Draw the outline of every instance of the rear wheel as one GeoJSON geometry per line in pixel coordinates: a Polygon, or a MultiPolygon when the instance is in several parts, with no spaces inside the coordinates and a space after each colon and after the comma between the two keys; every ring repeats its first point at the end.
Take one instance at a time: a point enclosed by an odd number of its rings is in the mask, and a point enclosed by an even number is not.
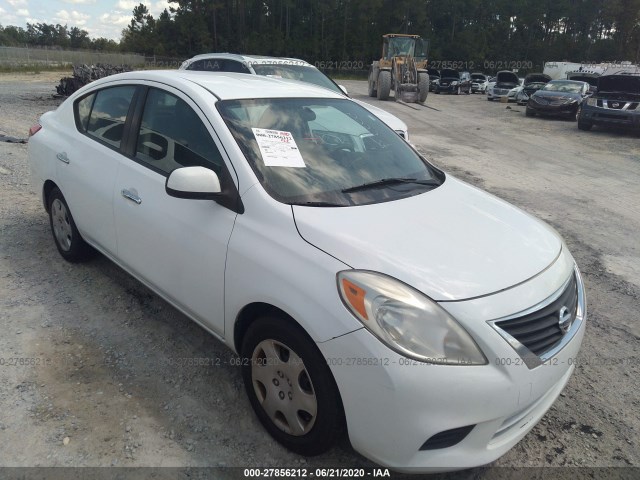
{"type": "Polygon", "coordinates": [[[290,321],[277,317],[263,317],[251,325],[244,338],[241,350],[243,361],[242,373],[246,391],[253,408],[264,427],[276,440],[291,450],[302,455],[317,455],[329,449],[344,432],[344,417],[339,392],[327,363],[315,344],[300,327],[290,321]]]}
{"type": "Polygon", "coordinates": [[[56,247],[64,259],[70,262],[78,262],[86,260],[91,257],[94,251],[82,238],[77,228],[65,199],[60,190],[56,187],[49,193],[48,204],[50,225],[56,247]]]}
{"type": "Polygon", "coordinates": [[[381,71],[378,76],[377,91],[377,98],[380,100],[387,100],[389,97],[391,86],[391,73],[388,71],[381,71]]]}
{"type": "Polygon", "coordinates": [[[533,117],[537,114],[536,113],[534,110],[527,106],[525,111],[525,115],[528,117],[533,117]]]}

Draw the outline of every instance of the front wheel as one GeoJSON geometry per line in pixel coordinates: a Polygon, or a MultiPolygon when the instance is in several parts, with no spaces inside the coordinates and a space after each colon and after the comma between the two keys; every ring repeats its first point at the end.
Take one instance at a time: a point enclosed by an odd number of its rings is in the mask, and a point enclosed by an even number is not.
{"type": "Polygon", "coordinates": [[[56,187],[50,192],[48,200],[48,205],[50,225],[56,247],[64,259],[70,262],[78,262],[86,260],[91,257],[94,251],[84,240],[81,236],[77,228],[67,203],[61,191],[56,187]]]}
{"type": "Polygon", "coordinates": [[[585,131],[588,131],[592,129],[593,125],[592,123],[578,120],[578,129],[585,131]]]}
{"type": "Polygon", "coordinates": [[[419,102],[424,103],[427,98],[429,90],[429,84],[430,80],[428,75],[424,74],[419,74],[419,80],[418,84],[419,94],[419,102]]]}
{"type": "Polygon", "coordinates": [[[391,73],[388,71],[380,71],[378,76],[377,89],[377,98],[380,100],[388,100],[391,88],[391,73]]]}
{"type": "Polygon", "coordinates": [[[315,344],[300,327],[279,317],[264,317],[252,323],[244,338],[241,351],[243,359],[242,373],[246,391],[253,408],[264,427],[276,440],[289,449],[301,455],[318,455],[329,449],[344,433],[344,416],[338,389],[326,361],[315,344]]]}
{"type": "Polygon", "coordinates": [[[533,117],[537,114],[536,113],[534,110],[527,106],[525,111],[525,115],[528,117],[533,117]]]}
{"type": "Polygon", "coordinates": [[[376,97],[377,93],[377,91],[375,87],[374,88],[373,75],[373,70],[369,72],[368,85],[368,95],[371,97],[376,97]]]}

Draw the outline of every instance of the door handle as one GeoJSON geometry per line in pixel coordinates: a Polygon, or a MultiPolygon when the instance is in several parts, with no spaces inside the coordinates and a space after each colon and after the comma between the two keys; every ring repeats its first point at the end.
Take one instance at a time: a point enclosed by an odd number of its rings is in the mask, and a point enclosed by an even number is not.
{"type": "Polygon", "coordinates": [[[69,164],[69,159],[67,156],[66,152],[61,152],[56,154],[56,158],[64,163],[69,164]]]}
{"type": "Polygon", "coordinates": [[[123,189],[121,192],[122,196],[129,200],[134,202],[139,205],[142,203],[142,202],[141,198],[131,191],[127,189],[123,189]]]}

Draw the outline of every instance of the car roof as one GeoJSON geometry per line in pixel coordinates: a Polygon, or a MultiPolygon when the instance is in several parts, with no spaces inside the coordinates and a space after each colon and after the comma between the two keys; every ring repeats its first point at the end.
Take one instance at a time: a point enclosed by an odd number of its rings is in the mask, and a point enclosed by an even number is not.
{"type": "Polygon", "coordinates": [[[153,81],[173,86],[179,89],[182,85],[188,89],[195,84],[207,90],[220,100],[235,99],[274,98],[307,98],[319,97],[344,99],[344,96],[321,87],[308,83],[240,73],[220,72],[207,72],[180,70],[156,70],[152,71],[135,71],[109,76],[91,83],[90,85],[95,86],[118,80],[142,80],[153,81]]]}
{"type": "Polygon", "coordinates": [[[278,61],[286,61],[293,62],[297,65],[307,66],[312,67],[312,65],[301,59],[285,57],[279,57],[256,55],[250,55],[230,53],[206,53],[197,55],[185,61],[187,65],[195,61],[202,59],[211,59],[215,58],[220,59],[225,59],[236,60],[241,62],[254,63],[260,64],[261,63],[269,64],[278,61]]]}

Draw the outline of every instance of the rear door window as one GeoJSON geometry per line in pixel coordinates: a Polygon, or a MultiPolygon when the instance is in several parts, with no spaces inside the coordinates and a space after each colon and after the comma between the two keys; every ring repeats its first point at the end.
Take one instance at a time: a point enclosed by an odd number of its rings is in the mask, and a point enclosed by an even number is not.
{"type": "MultiPolygon", "coordinates": [[[[119,150],[124,132],[124,126],[135,91],[136,87],[132,86],[119,86],[104,89],[97,92],[91,108],[86,128],[86,133],[91,136],[119,150]]],[[[84,121],[79,111],[87,111],[87,105],[80,106],[81,101],[78,105],[78,113],[81,126],[84,121]]]]}

